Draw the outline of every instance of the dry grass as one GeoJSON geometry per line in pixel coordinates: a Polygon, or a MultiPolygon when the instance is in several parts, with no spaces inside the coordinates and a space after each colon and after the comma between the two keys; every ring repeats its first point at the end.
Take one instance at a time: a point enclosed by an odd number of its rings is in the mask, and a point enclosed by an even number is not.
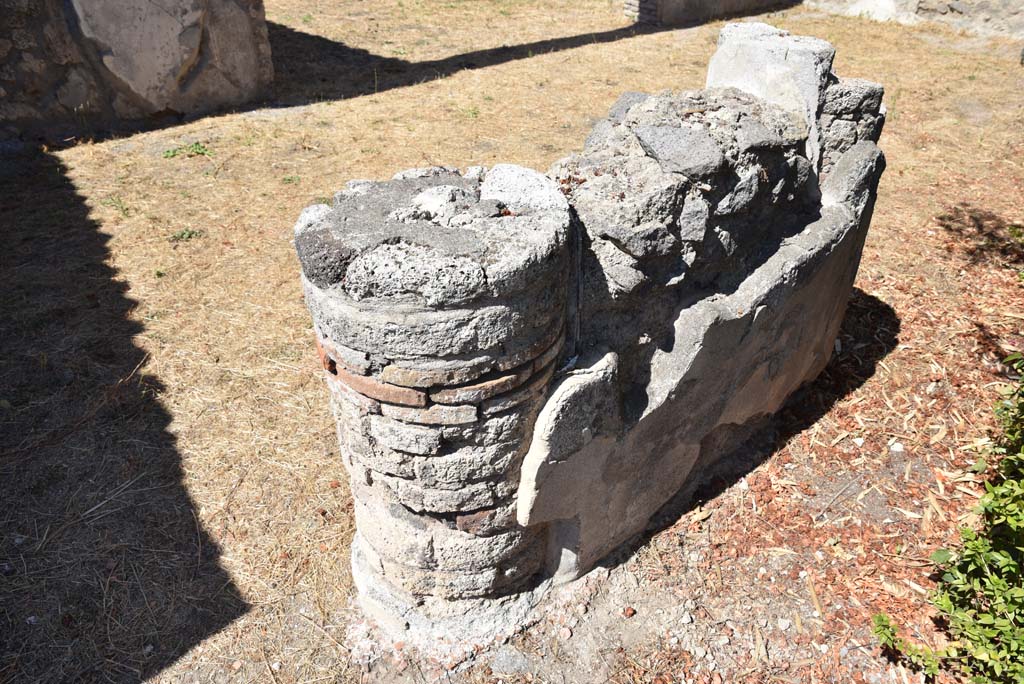
{"type": "MultiPolygon", "coordinates": [[[[410,165],[514,162],[541,169],[581,145],[591,124],[624,91],[700,87],[719,25],[630,36],[616,2],[553,0],[314,2],[267,0],[280,83],[278,101],[297,106],[210,117],[183,126],[62,150],[0,176],[13,190],[0,199],[11,235],[0,282],[13,297],[3,303],[6,360],[0,369],[4,458],[0,459],[0,562],[10,566],[0,574],[0,681],[129,681],[143,677],[205,681],[357,681],[342,644],[351,594],[347,550],[352,530],[351,505],[320,380],[290,240],[291,224],[303,207],[357,177],[382,178],[410,165]],[[191,142],[203,142],[212,155],[163,157],[163,151],[191,142]]],[[[890,160],[858,286],[893,309],[900,322],[899,345],[865,384],[792,439],[779,458],[807,464],[807,474],[876,466],[821,449],[843,431],[862,430],[875,453],[896,436],[925,467],[911,476],[925,478],[935,468],[963,470],[969,456],[960,450],[989,428],[996,353],[1021,346],[1020,263],[964,256],[975,241],[944,229],[936,219],[958,204],[1007,224],[1024,222],[1024,76],[1008,43],[981,44],[943,30],[913,30],[794,11],[771,18],[786,28],[831,39],[839,48],[838,71],[886,83],[890,118],[882,144],[890,160]],[[934,380],[947,392],[937,404],[926,388],[934,380]]],[[[915,532],[916,554],[950,536],[948,525],[915,532]]],[[[899,618],[924,620],[908,597],[900,597],[899,618]]],[[[950,498],[950,522],[962,515],[971,502],[950,498]]],[[[884,556],[866,554],[856,562],[872,567],[884,556]]]]}

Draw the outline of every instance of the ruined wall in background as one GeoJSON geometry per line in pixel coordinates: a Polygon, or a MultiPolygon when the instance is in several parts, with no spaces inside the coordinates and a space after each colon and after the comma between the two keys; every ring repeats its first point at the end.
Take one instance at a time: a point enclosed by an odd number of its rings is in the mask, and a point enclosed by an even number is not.
{"type": "MultiPolygon", "coordinates": [[[[898,21],[904,23],[913,23],[924,20],[941,22],[975,32],[1024,37],[1024,4],[1019,0],[803,0],[806,5],[831,12],[853,16],[864,16],[881,21],[898,21]]],[[[624,0],[624,14],[638,23],[673,25],[687,25],[739,14],[755,14],[786,6],[799,4],[802,0],[624,0]]]]}
{"type": "Polygon", "coordinates": [[[758,13],[793,4],[799,0],[625,0],[624,9],[626,16],[640,23],[672,25],[688,25],[719,18],[749,13],[758,13]]]}
{"type": "Polygon", "coordinates": [[[882,21],[898,21],[904,23],[914,23],[921,20],[942,22],[962,29],[987,34],[1008,35],[1024,38],[1024,4],[1019,0],[806,0],[806,5],[852,16],[863,16],[882,21]]]}
{"type": "Polygon", "coordinates": [[[162,4],[138,0],[0,0],[0,138],[27,135],[57,136],[119,127],[127,123],[142,124],[238,105],[265,94],[274,79],[262,0],[170,0],[162,4]]]}

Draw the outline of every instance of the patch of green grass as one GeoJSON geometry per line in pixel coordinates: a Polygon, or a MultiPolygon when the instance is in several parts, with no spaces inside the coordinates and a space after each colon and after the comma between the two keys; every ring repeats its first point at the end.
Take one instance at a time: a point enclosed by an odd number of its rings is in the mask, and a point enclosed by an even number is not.
{"type": "Polygon", "coordinates": [[[201,237],[204,235],[203,231],[190,228],[186,228],[172,234],[168,239],[172,242],[182,242],[201,237]]]}
{"type": "Polygon", "coordinates": [[[914,645],[899,636],[897,630],[887,615],[877,613],[873,618],[873,633],[880,643],[884,652],[897,654],[915,669],[924,672],[929,678],[937,675],[940,669],[940,656],[936,652],[925,646],[914,645]]]}
{"type": "Polygon", "coordinates": [[[101,205],[115,209],[120,213],[122,217],[127,218],[130,213],[130,209],[120,196],[111,196],[101,201],[101,205]]]}
{"type": "Polygon", "coordinates": [[[897,87],[889,102],[888,110],[886,115],[887,121],[892,122],[896,121],[901,110],[897,107],[900,103],[900,97],[902,93],[902,88],[897,87]]]}
{"type": "Polygon", "coordinates": [[[297,175],[291,175],[283,177],[282,182],[286,184],[298,184],[300,181],[300,177],[297,175]]]}
{"type": "Polygon", "coordinates": [[[475,106],[470,107],[463,111],[469,118],[474,119],[478,118],[480,114],[479,108],[475,106]]]}
{"type": "Polygon", "coordinates": [[[191,157],[200,156],[213,157],[212,153],[203,143],[197,142],[188,144],[169,149],[163,152],[163,158],[174,158],[180,156],[191,157]]]}
{"type": "Polygon", "coordinates": [[[301,16],[301,20],[304,24],[308,25],[312,24],[314,19],[312,14],[308,13],[301,16]]]}
{"type": "MultiPolygon", "coordinates": [[[[999,462],[978,506],[981,524],[978,530],[962,528],[960,549],[938,549],[931,558],[941,576],[931,599],[951,639],[950,646],[936,651],[904,640],[886,615],[874,616],[874,633],[885,651],[934,679],[940,669],[963,675],[973,684],[1006,684],[1024,682],[1024,541],[1024,356],[1015,353],[1005,361],[1014,370],[1015,382],[994,409],[1002,425],[1002,435],[991,454],[999,462]]],[[[977,468],[988,462],[979,460],[977,468]]]]}

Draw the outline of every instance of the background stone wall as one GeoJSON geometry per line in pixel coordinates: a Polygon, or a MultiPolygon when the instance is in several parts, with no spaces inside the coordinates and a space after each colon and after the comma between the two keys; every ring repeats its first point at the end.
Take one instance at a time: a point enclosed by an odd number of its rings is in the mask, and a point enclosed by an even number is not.
{"type": "Polygon", "coordinates": [[[47,137],[121,127],[132,122],[153,123],[240,104],[263,95],[272,82],[273,74],[262,0],[175,0],[159,6],[142,0],[0,0],[0,137],[43,135],[47,137]]]}
{"type": "MultiPolygon", "coordinates": [[[[1024,37],[1024,3],[1019,0],[806,0],[805,4],[832,12],[856,16],[864,15],[877,20],[910,23],[922,20],[938,21],[976,32],[1024,37]]],[[[761,12],[783,6],[796,4],[801,0],[726,0],[719,2],[712,0],[624,0],[625,15],[641,23],[658,23],[670,25],[684,25],[737,14],[761,12]]]]}
{"type": "Polygon", "coordinates": [[[745,13],[756,13],[783,6],[795,4],[794,0],[625,0],[625,12],[627,16],[635,19],[640,23],[659,23],[669,25],[682,25],[701,22],[717,18],[745,13]]]}
{"type": "Polygon", "coordinates": [[[1019,0],[808,0],[807,5],[854,16],[863,15],[879,20],[892,20],[910,23],[921,20],[938,21],[969,30],[989,34],[1000,34],[1024,37],[1024,4],[1019,0]]]}

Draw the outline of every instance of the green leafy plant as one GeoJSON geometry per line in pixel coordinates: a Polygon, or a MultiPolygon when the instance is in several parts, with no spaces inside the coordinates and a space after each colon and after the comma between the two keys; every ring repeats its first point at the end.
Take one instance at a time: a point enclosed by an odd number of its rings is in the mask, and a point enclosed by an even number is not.
{"type": "Polygon", "coordinates": [[[128,217],[130,213],[130,209],[121,197],[115,195],[101,200],[101,205],[112,208],[119,212],[122,217],[128,217]]]}
{"type": "Polygon", "coordinates": [[[172,242],[181,242],[186,241],[203,236],[203,231],[190,228],[185,228],[171,235],[168,239],[172,242]]]}
{"type": "Polygon", "coordinates": [[[978,507],[981,523],[977,531],[967,528],[961,530],[961,547],[956,551],[941,549],[931,555],[941,576],[931,599],[953,641],[947,648],[937,651],[911,643],[900,637],[888,617],[881,614],[875,616],[873,632],[885,651],[934,678],[940,668],[960,672],[975,684],[1006,684],[1024,682],[1024,578],[1020,572],[1024,561],[1024,357],[1017,353],[1005,360],[1018,377],[995,409],[1002,425],[1002,435],[991,454],[999,461],[978,507]]]}
{"type": "Polygon", "coordinates": [[[899,636],[889,617],[883,614],[875,614],[873,618],[873,633],[880,643],[883,651],[905,660],[913,667],[932,677],[938,674],[940,667],[940,657],[938,653],[925,646],[914,645],[899,636]]]}
{"type": "Polygon", "coordinates": [[[197,142],[180,146],[163,151],[163,158],[174,158],[180,156],[191,157],[200,156],[213,157],[212,153],[203,143],[197,142]]]}

